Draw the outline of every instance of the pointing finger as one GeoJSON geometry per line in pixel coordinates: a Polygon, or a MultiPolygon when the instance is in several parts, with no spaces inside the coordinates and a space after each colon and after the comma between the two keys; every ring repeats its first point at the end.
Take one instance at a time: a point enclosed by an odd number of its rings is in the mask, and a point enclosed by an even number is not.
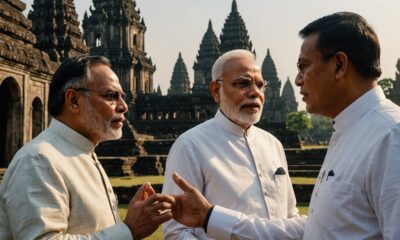
{"type": "Polygon", "coordinates": [[[185,192],[191,192],[193,191],[193,187],[184,179],[177,173],[175,172],[173,172],[172,177],[175,183],[185,192]]]}

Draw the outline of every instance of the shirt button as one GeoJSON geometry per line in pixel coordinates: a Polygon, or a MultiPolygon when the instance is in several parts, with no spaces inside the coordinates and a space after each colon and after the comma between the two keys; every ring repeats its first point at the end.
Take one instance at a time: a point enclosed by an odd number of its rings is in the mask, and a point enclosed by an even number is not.
{"type": "Polygon", "coordinates": [[[110,188],[108,188],[108,192],[111,194],[112,193],[112,189],[110,188]]]}

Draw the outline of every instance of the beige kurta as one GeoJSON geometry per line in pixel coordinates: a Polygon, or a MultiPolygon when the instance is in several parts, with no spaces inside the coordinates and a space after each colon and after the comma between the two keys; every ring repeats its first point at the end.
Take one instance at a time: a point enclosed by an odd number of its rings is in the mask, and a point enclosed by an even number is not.
{"type": "Polygon", "coordinates": [[[36,138],[18,151],[8,168],[0,187],[0,239],[46,239],[50,238],[61,239],[133,239],[127,226],[119,220],[116,199],[110,183],[94,152],[94,146],[92,142],[57,120],[53,119],[49,127],[36,138]]]}

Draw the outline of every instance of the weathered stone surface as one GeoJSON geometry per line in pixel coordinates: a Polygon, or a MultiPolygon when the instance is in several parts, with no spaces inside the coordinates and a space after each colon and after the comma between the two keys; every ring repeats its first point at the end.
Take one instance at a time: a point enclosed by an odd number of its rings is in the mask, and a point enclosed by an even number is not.
{"type": "Polygon", "coordinates": [[[108,176],[112,177],[125,176],[133,176],[134,174],[132,167],[136,160],[136,158],[134,157],[99,157],[98,159],[106,172],[108,176]]]}
{"type": "Polygon", "coordinates": [[[89,53],[89,49],[83,41],[83,35],[79,27],[79,23],[73,0],[63,0],[59,1],[48,0],[34,1],[32,5],[32,10],[27,17],[32,21],[32,31],[36,36],[37,40],[35,46],[49,55],[51,60],[56,62],[60,62],[66,58],[89,53]]]}

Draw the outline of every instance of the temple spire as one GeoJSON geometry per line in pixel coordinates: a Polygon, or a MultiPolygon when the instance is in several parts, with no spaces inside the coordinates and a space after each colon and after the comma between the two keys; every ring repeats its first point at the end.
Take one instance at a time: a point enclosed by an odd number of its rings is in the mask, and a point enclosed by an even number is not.
{"type": "Polygon", "coordinates": [[[32,21],[32,32],[37,36],[37,41],[35,46],[39,49],[48,53],[51,60],[59,62],[66,58],[88,53],[89,51],[83,40],[83,35],[79,27],[79,23],[73,0],[61,0],[57,1],[51,0],[34,0],[32,7],[33,10],[28,14],[28,18],[32,21]]]}
{"type": "Polygon", "coordinates": [[[252,43],[250,40],[244,21],[239,13],[237,5],[236,0],[233,0],[232,4],[232,8],[230,13],[225,21],[220,38],[220,52],[223,53],[235,49],[246,49],[254,52],[252,48],[252,43]]]}
{"type": "Polygon", "coordinates": [[[190,92],[190,83],[188,74],[187,69],[182,57],[181,53],[179,52],[178,58],[175,64],[172,77],[170,81],[171,85],[168,91],[168,95],[178,95],[189,94],[190,92]]]}
{"type": "Polygon", "coordinates": [[[219,46],[219,42],[217,37],[213,29],[211,20],[209,20],[207,30],[202,39],[193,67],[194,71],[194,75],[193,94],[209,94],[209,84],[212,79],[211,74],[211,70],[213,65],[215,61],[220,55],[219,46]]]}
{"type": "Polygon", "coordinates": [[[282,101],[284,102],[285,106],[286,116],[291,112],[296,112],[298,109],[298,104],[296,100],[294,89],[290,81],[289,77],[288,77],[284,85],[282,92],[282,101]]]}
{"type": "Polygon", "coordinates": [[[262,64],[262,75],[264,79],[268,82],[268,86],[265,92],[265,103],[263,117],[267,119],[267,122],[280,122],[284,121],[285,115],[280,95],[281,83],[277,75],[277,71],[269,49],[267,49],[267,54],[262,64]]]}
{"type": "Polygon", "coordinates": [[[233,0],[232,3],[231,13],[232,12],[238,12],[238,9],[236,0],[233,0]]]}

